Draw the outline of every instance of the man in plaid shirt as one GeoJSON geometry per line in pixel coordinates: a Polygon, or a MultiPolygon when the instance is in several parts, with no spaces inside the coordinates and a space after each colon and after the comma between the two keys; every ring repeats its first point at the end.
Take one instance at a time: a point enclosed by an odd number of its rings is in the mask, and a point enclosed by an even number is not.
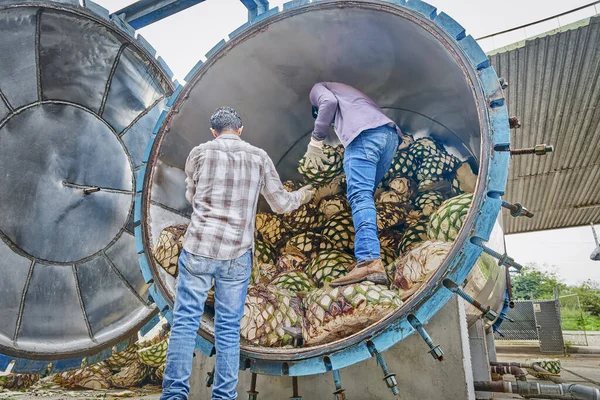
{"type": "Polygon", "coordinates": [[[187,191],[185,196],[194,208],[184,241],[183,250],[179,258],[179,273],[173,315],[174,319],[167,356],[167,364],[164,374],[162,399],[187,399],[196,337],[208,292],[214,283],[215,295],[215,331],[216,363],[212,399],[236,399],[240,347],[239,332],[252,265],[254,230],[258,198],[261,193],[275,213],[287,213],[310,201],[315,192],[310,185],[293,192],[286,192],[272,161],[264,150],[255,147],[240,139],[243,127],[240,117],[234,109],[222,107],[216,110],[211,117],[211,131],[215,139],[192,149],[185,166],[187,191]]]}

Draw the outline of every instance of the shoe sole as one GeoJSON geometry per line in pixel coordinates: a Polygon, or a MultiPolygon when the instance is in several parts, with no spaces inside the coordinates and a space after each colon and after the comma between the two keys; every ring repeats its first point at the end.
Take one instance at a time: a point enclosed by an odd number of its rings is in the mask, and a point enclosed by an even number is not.
{"type": "Polygon", "coordinates": [[[376,284],[387,285],[389,283],[387,278],[384,274],[378,273],[368,275],[361,279],[357,279],[349,281],[346,281],[342,283],[334,283],[332,282],[328,285],[331,287],[336,287],[368,281],[372,282],[376,284]]]}

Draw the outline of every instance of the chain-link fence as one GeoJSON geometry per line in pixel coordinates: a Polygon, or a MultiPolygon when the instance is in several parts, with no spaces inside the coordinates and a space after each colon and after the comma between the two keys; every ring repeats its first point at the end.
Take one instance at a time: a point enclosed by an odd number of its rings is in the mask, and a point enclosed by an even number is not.
{"type": "Polygon", "coordinates": [[[539,340],[536,324],[533,301],[527,300],[516,300],[514,308],[508,310],[508,317],[515,321],[513,322],[505,321],[501,326],[499,332],[495,332],[495,340],[539,340]]]}
{"type": "Polygon", "coordinates": [[[514,322],[506,321],[500,326],[500,330],[495,333],[495,340],[512,341],[536,341],[540,347],[540,352],[545,353],[563,353],[565,346],[561,324],[560,306],[558,300],[521,300],[515,302],[515,307],[508,310],[507,315],[514,322]]]}

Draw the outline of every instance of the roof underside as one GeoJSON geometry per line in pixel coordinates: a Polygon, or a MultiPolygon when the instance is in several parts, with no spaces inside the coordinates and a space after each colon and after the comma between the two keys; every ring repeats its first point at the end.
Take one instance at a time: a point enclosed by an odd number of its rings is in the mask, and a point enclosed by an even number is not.
{"type": "Polygon", "coordinates": [[[511,131],[511,148],[524,148],[543,143],[554,145],[555,151],[545,156],[513,156],[511,162],[505,200],[511,202],[519,202],[536,214],[534,218],[513,218],[504,210],[504,228],[506,234],[578,226],[600,221],[600,78],[600,17],[593,17],[588,24],[575,29],[527,41],[523,47],[493,55],[490,59],[499,76],[506,78],[510,85],[505,92],[510,115],[516,115],[520,120],[522,127],[511,131]]]}

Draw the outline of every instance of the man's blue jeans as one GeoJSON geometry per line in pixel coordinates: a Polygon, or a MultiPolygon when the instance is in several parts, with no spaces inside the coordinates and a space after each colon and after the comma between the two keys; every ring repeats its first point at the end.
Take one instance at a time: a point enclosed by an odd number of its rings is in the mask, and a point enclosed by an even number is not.
{"type": "Polygon", "coordinates": [[[377,217],[374,199],[374,193],[377,187],[390,167],[397,148],[399,139],[396,129],[385,125],[376,128],[363,131],[346,147],[344,157],[344,166],[347,182],[347,196],[351,207],[355,232],[354,248],[355,256],[358,262],[380,259],[380,244],[378,238],[377,217]]]}
{"type": "Polygon", "coordinates": [[[245,299],[247,292],[252,262],[252,251],[249,250],[236,260],[216,260],[191,254],[183,250],[179,258],[179,271],[173,315],[173,321],[167,355],[167,362],[163,380],[163,393],[160,399],[187,399],[190,391],[189,380],[192,369],[192,363],[196,337],[208,292],[214,283],[215,289],[215,331],[216,363],[212,399],[233,400],[237,398],[236,386],[238,380],[240,349],[240,321],[243,315],[245,299]]]}

